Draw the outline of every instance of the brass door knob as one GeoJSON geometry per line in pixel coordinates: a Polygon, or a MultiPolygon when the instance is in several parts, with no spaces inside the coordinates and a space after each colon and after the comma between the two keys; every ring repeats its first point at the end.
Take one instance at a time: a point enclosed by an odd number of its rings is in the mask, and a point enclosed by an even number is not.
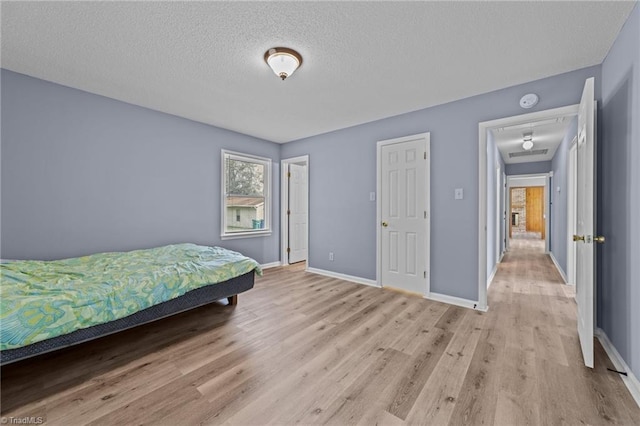
{"type": "Polygon", "coordinates": [[[381,224],[383,227],[387,227],[388,225],[388,223],[383,221],[381,224]]]}
{"type": "Polygon", "coordinates": [[[594,238],[593,236],[593,241],[601,244],[605,242],[605,237],[603,236],[595,236],[594,238]]]}
{"type": "Polygon", "coordinates": [[[573,235],[573,240],[574,242],[579,241],[583,241],[583,242],[585,241],[585,237],[583,236],[573,235]]]}

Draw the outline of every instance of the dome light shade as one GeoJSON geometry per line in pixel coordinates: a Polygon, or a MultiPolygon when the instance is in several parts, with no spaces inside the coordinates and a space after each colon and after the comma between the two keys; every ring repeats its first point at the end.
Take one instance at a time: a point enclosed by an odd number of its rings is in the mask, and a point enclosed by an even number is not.
{"type": "Polygon", "coordinates": [[[525,140],[522,145],[523,149],[529,151],[527,150],[531,150],[533,146],[533,142],[530,140],[525,140]]]}
{"type": "Polygon", "coordinates": [[[292,49],[280,47],[276,47],[268,50],[264,56],[265,61],[274,72],[278,76],[283,80],[291,76],[302,63],[302,58],[300,54],[292,49]]]}

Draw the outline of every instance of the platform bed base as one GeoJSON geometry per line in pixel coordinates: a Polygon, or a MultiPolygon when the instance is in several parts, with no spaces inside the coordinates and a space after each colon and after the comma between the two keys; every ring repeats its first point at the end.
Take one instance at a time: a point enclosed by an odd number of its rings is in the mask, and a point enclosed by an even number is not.
{"type": "Polygon", "coordinates": [[[177,314],[226,298],[230,306],[238,304],[238,294],[251,289],[254,284],[254,271],[245,274],[221,283],[213,284],[190,291],[179,297],[150,307],[126,317],[108,323],[96,325],[85,329],[77,330],[71,333],[38,342],[19,348],[0,351],[0,365],[4,365],[95,339],[177,314]]]}

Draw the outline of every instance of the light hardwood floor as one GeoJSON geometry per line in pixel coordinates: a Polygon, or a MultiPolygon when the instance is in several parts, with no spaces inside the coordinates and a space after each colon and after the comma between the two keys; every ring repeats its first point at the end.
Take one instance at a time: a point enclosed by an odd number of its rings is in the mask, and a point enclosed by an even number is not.
{"type": "Polygon", "coordinates": [[[70,425],[83,424],[221,424],[244,425],[281,424],[346,424],[515,425],[640,424],[640,411],[617,375],[605,369],[612,366],[596,342],[596,369],[583,368],[576,330],[575,304],[549,258],[537,250],[515,245],[500,267],[489,292],[490,310],[487,314],[304,272],[300,266],[267,270],[254,289],[239,296],[238,306],[212,305],[73,348],[2,368],[2,417],[42,416],[48,424],[70,425]]]}

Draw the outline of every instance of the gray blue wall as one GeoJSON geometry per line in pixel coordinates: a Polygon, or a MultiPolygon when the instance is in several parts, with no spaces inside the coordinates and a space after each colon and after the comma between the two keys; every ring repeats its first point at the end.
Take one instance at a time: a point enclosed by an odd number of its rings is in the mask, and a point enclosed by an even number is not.
{"type": "Polygon", "coordinates": [[[552,165],[553,177],[551,178],[550,193],[550,214],[551,218],[550,227],[550,250],[555,258],[563,273],[567,276],[567,230],[568,166],[569,152],[573,138],[577,135],[577,117],[574,117],[552,161],[552,165]],[[556,190],[560,186],[560,193],[556,190]]]}
{"type": "MultiPolygon", "coordinates": [[[[506,164],[506,173],[508,176],[519,175],[546,173],[550,172],[552,169],[552,161],[539,161],[541,162],[520,163],[510,164],[506,164]]],[[[580,100],[578,99],[577,104],[580,100]]]]}
{"type": "Polygon", "coordinates": [[[598,233],[606,237],[606,243],[598,246],[598,324],[606,333],[637,378],[640,378],[640,224],[640,95],[640,5],[636,5],[602,65],[602,92],[598,171],[598,233]]]}
{"type": "Polygon", "coordinates": [[[309,263],[311,267],[376,280],[376,203],[369,201],[369,193],[376,190],[376,141],[431,131],[431,189],[431,214],[431,288],[433,292],[474,300],[478,299],[478,123],[529,112],[520,108],[518,102],[522,95],[533,91],[541,97],[533,112],[579,103],[585,79],[594,76],[600,80],[600,66],[594,66],[469,98],[292,142],[282,146],[281,157],[287,158],[308,154],[310,158],[310,210],[309,263]],[[464,188],[464,200],[454,200],[454,188],[464,188]],[[335,252],[334,262],[327,259],[329,251],[335,252]]]}
{"type": "Polygon", "coordinates": [[[0,246],[2,258],[54,259],[103,251],[136,249],[180,242],[189,242],[222,246],[241,251],[262,263],[279,261],[279,145],[236,133],[165,114],[7,71],[2,69],[1,221],[2,227],[0,246]],[[272,236],[220,242],[220,148],[230,149],[271,158],[274,162],[273,190],[274,196],[272,236]]]}

